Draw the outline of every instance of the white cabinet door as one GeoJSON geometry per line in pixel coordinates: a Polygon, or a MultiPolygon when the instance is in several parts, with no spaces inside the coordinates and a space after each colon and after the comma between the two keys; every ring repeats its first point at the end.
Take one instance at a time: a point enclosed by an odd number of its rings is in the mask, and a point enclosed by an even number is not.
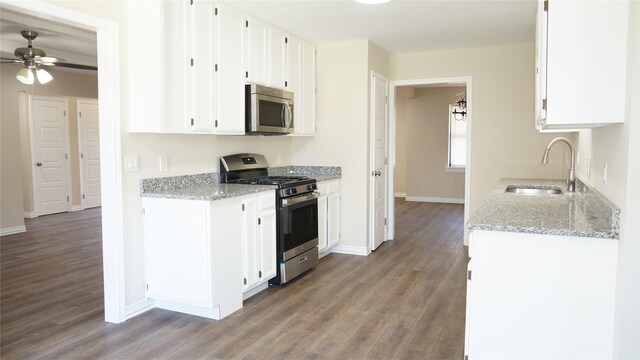
{"type": "Polygon", "coordinates": [[[217,104],[217,115],[214,124],[215,134],[245,134],[244,105],[244,83],[245,75],[243,63],[243,43],[245,24],[244,15],[223,4],[219,3],[216,12],[216,47],[217,60],[216,64],[217,72],[216,94],[217,104]]]}
{"type": "Polygon", "coordinates": [[[257,198],[252,196],[242,198],[242,233],[243,255],[243,280],[244,290],[248,290],[256,285],[260,282],[259,274],[260,268],[260,264],[258,222],[258,209],[257,198]]]}
{"type": "Polygon", "coordinates": [[[328,246],[332,247],[338,244],[340,240],[339,221],[340,223],[340,194],[339,193],[335,194],[328,195],[328,246]]]}
{"type": "Polygon", "coordinates": [[[269,60],[269,85],[278,88],[285,88],[286,86],[285,70],[286,66],[286,60],[285,53],[287,38],[285,32],[275,27],[270,27],[269,60]]]}
{"type": "Polygon", "coordinates": [[[302,100],[302,107],[299,113],[298,119],[300,119],[296,128],[296,133],[302,135],[315,135],[315,80],[316,58],[315,45],[304,41],[303,47],[301,84],[298,99],[302,100]]]}
{"type": "Polygon", "coordinates": [[[536,110],[538,125],[545,129],[571,129],[584,128],[624,122],[625,100],[626,89],[629,1],[547,1],[539,0],[538,15],[538,53],[539,58],[538,91],[536,110]]]}
{"type": "Polygon", "coordinates": [[[270,192],[259,196],[258,202],[259,204],[259,235],[260,271],[259,270],[260,283],[275,277],[277,272],[276,267],[276,221],[275,194],[270,192]]]}
{"type": "Polygon", "coordinates": [[[214,66],[216,57],[214,13],[215,9],[211,1],[201,0],[195,0],[191,2],[184,2],[189,3],[185,26],[188,56],[188,77],[186,83],[186,101],[188,128],[194,132],[211,133],[214,128],[214,117],[216,113],[216,101],[211,100],[216,98],[216,74],[214,66]]]}
{"type": "MultiPolygon", "coordinates": [[[[328,246],[328,207],[327,197],[326,193],[320,190],[320,194],[318,198],[318,242],[319,240],[318,251],[320,252],[324,251],[328,246]]],[[[320,186],[317,187],[320,189],[320,186]]]]}
{"type": "Polygon", "coordinates": [[[168,199],[144,199],[144,231],[147,277],[147,297],[154,299],[200,306],[211,306],[213,297],[212,288],[210,214],[210,203],[206,201],[178,200],[168,199]]]}
{"type": "Polygon", "coordinates": [[[246,30],[245,49],[245,77],[247,82],[256,83],[266,85],[268,82],[267,76],[269,33],[269,25],[261,20],[250,17],[245,21],[246,30]]]}
{"type": "MultiPolygon", "coordinates": [[[[161,131],[168,133],[177,133],[188,132],[190,113],[185,106],[188,95],[187,79],[190,61],[187,37],[185,27],[190,15],[190,3],[186,1],[170,1],[162,2],[163,8],[164,25],[162,29],[164,33],[164,49],[156,56],[164,56],[162,72],[158,76],[164,80],[162,86],[163,92],[162,97],[163,101],[154,106],[162,104],[164,112],[160,120],[162,122],[161,131]]],[[[145,47],[144,41],[137,46],[145,47]]],[[[146,62],[143,57],[136,61],[146,62]]]]}

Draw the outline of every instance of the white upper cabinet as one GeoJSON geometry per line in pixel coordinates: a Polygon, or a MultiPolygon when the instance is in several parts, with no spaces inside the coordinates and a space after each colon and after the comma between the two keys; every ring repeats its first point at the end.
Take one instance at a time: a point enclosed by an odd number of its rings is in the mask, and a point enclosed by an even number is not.
{"type": "Polygon", "coordinates": [[[264,85],[268,84],[267,72],[269,48],[269,25],[259,19],[248,17],[245,22],[246,31],[245,34],[245,77],[247,82],[255,83],[264,85]]]}
{"type": "Polygon", "coordinates": [[[269,69],[268,74],[269,82],[269,86],[284,89],[286,86],[285,81],[286,81],[285,77],[286,59],[285,55],[287,38],[285,32],[275,27],[270,27],[269,60],[269,69]]]}
{"type": "Polygon", "coordinates": [[[624,122],[627,63],[627,49],[629,6],[629,1],[582,1],[538,0],[536,63],[536,126],[538,130],[573,130],[624,122]]]}
{"type": "Polygon", "coordinates": [[[315,48],[302,40],[247,14],[237,11],[226,3],[207,0],[187,0],[173,1],[150,0],[129,2],[127,6],[129,43],[127,48],[129,75],[129,131],[159,133],[199,133],[241,135],[245,134],[245,83],[256,83],[293,91],[296,103],[294,109],[295,135],[311,135],[315,133],[315,48]],[[150,54],[154,55],[154,61],[146,61],[150,54]]]}
{"type": "Polygon", "coordinates": [[[217,114],[214,124],[214,132],[218,134],[245,134],[244,104],[244,93],[245,73],[243,63],[243,46],[245,26],[245,15],[224,4],[218,3],[216,13],[216,29],[217,61],[216,65],[218,78],[217,85],[217,114]]]}

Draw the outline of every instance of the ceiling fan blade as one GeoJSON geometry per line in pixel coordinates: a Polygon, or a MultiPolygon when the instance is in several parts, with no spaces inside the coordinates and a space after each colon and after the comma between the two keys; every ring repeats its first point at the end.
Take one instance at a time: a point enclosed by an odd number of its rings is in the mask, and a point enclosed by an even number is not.
{"type": "Polygon", "coordinates": [[[4,60],[0,60],[0,63],[22,63],[22,61],[6,60],[2,59],[4,60]]]}
{"type": "Polygon", "coordinates": [[[22,60],[14,58],[0,58],[0,60],[7,61],[18,62],[22,62],[22,60]]]}
{"type": "Polygon", "coordinates": [[[63,60],[55,57],[44,56],[42,57],[36,57],[35,60],[40,63],[53,63],[63,60]]]}
{"type": "Polygon", "coordinates": [[[97,68],[98,67],[79,64],[68,63],[58,62],[54,62],[56,63],[46,64],[47,65],[60,67],[87,70],[91,70],[96,71],[99,69],[97,68]]]}

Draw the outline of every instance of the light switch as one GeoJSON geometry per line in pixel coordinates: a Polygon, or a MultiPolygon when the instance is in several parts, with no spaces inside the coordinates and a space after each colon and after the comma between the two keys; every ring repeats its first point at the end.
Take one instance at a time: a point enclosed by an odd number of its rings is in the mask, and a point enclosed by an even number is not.
{"type": "Polygon", "coordinates": [[[168,166],[168,158],[166,155],[163,155],[159,156],[159,171],[162,172],[167,172],[168,166]]]}
{"type": "Polygon", "coordinates": [[[125,172],[135,172],[139,171],[139,155],[137,154],[126,154],[125,157],[125,172]]]}

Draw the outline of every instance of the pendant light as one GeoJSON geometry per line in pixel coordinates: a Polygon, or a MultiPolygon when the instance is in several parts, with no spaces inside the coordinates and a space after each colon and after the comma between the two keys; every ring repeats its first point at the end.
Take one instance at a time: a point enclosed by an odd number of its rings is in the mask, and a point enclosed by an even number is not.
{"type": "Polygon", "coordinates": [[[36,70],[36,75],[38,80],[41,84],[45,84],[52,80],[53,78],[51,74],[45,70],[41,68],[40,68],[36,70]]]}

